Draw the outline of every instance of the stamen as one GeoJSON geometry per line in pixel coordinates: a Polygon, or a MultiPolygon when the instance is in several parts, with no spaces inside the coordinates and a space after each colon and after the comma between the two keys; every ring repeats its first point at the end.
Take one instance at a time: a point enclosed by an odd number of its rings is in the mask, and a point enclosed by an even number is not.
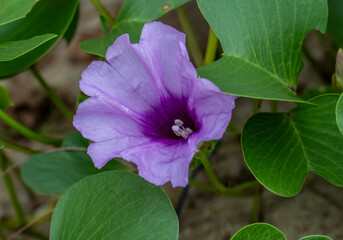
{"type": "Polygon", "coordinates": [[[184,124],[181,120],[177,119],[173,122],[176,124],[172,126],[172,129],[176,136],[181,136],[185,139],[187,140],[190,134],[193,133],[193,130],[187,127],[188,128],[184,128],[183,125],[184,124]]]}

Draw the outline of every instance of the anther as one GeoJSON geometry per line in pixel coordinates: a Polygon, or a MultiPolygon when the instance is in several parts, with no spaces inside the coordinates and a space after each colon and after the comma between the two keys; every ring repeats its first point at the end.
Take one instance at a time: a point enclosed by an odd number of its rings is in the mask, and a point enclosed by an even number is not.
{"type": "Polygon", "coordinates": [[[192,131],[191,129],[187,127],[188,128],[184,128],[183,125],[184,124],[181,120],[177,119],[173,122],[176,124],[172,126],[172,129],[174,133],[176,136],[180,136],[187,140],[190,134],[193,133],[193,129],[192,131]]]}

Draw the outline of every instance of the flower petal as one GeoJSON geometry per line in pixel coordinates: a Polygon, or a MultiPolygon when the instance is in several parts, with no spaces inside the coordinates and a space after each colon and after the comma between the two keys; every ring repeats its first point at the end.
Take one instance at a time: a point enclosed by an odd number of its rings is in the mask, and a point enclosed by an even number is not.
{"type": "Polygon", "coordinates": [[[152,105],[156,105],[159,101],[159,96],[153,79],[148,71],[145,67],[143,61],[138,58],[137,55],[131,46],[127,34],[119,37],[109,49],[107,53],[111,52],[114,56],[115,49],[117,56],[111,57],[115,66],[112,66],[106,62],[98,61],[92,62],[82,74],[82,78],[80,82],[80,89],[86,94],[90,96],[95,96],[107,99],[107,102],[111,102],[116,104],[120,108],[124,107],[134,112],[142,112],[150,110],[152,105]]]}
{"type": "Polygon", "coordinates": [[[197,150],[196,146],[191,146],[185,141],[155,142],[144,142],[140,139],[133,139],[128,137],[118,140],[113,140],[89,144],[88,153],[91,157],[96,167],[100,168],[106,164],[111,159],[115,157],[120,157],[128,161],[135,163],[138,167],[139,175],[148,181],[156,185],[162,185],[169,181],[172,183],[173,187],[182,186],[186,186],[188,182],[188,177],[189,165],[193,156],[197,150]]]}
{"type": "Polygon", "coordinates": [[[141,36],[139,45],[143,48],[145,54],[145,58],[149,60],[149,66],[151,66],[155,69],[150,70],[155,72],[158,80],[163,87],[165,87],[168,92],[177,97],[188,96],[189,92],[192,87],[193,81],[197,76],[196,70],[190,61],[185,44],[185,35],[173,28],[160,22],[152,22],[144,25],[141,36]]]}
{"type": "Polygon", "coordinates": [[[100,99],[92,97],[86,100],[80,104],[78,108],[77,113],[74,117],[73,124],[77,130],[81,132],[84,137],[92,141],[103,141],[111,139],[116,139],[128,136],[134,136],[138,137],[142,136],[141,130],[135,121],[128,117],[124,112],[110,106],[106,103],[102,102],[100,99]]]}
{"type": "Polygon", "coordinates": [[[238,97],[231,95],[222,93],[218,87],[208,80],[199,78],[196,82],[195,88],[188,101],[188,105],[194,115],[194,119],[198,119],[197,120],[196,124],[200,130],[196,137],[195,141],[207,141],[216,139],[220,139],[223,135],[231,119],[231,113],[235,106],[235,99],[238,97]]]}

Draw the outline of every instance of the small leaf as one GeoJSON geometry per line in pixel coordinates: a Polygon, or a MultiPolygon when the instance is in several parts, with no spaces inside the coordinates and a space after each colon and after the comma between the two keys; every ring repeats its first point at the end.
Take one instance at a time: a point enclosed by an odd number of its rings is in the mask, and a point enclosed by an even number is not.
{"type": "Polygon", "coordinates": [[[0,108],[1,110],[5,110],[13,104],[11,102],[7,91],[6,88],[0,85],[0,108]]]}
{"type": "Polygon", "coordinates": [[[16,41],[11,41],[0,44],[0,61],[9,61],[19,57],[34,49],[38,47],[49,40],[54,38],[58,36],[55,34],[45,34],[43,35],[36,36],[34,37],[29,39],[16,41]]]}
{"type": "Polygon", "coordinates": [[[0,142],[0,149],[4,148],[5,146],[3,142],[0,142]]]}
{"type": "Polygon", "coordinates": [[[339,94],[327,94],[314,98],[310,102],[316,105],[302,104],[288,113],[259,113],[250,118],[245,125],[242,134],[242,149],[247,166],[257,179],[262,184],[271,191],[282,196],[293,196],[299,192],[309,172],[312,171],[338,186],[343,186],[343,137],[337,127],[335,110],[339,94]]]}
{"type": "Polygon", "coordinates": [[[0,25],[3,25],[25,17],[31,10],[33,6],[38,0],[24,0],[26,1],[18,0],[0,0],[0,25]]]}
{"type": "Polygon", "coordinates": [[[127,170],[122,164],[115,160],[110,161],[100,170],[94,167],[94,165],[91,159],[86,152],[80,151],[56,151],[58,152],[41,153],[31,156],[24,164],[21,170],[22,177],[25,183],[34,190],[39,193],[49,195],[56,195],[61,194],[73,184],[85,177],[98,173],[111,170],[127,170]]]}
{"type": "Polygon", "coordinates": [[[34,38],[32,37],[48,34],[54,34],[58,36],[44,43],[21,56],[9,61],[0,62],[0,78],[4,78],[24,70],[36,62],[48,52],[64,34],[69,26],[77,9],[78,0],[60,0],[56,1],[52,0],[39,0],[25,18],[0,26],[0,44],[3,44],[7,42],[19,41],[34,38]]]}
{"type": "Polygon", "coordinates": [[[62,147],[82,147],[87,148],[89,144],[89,141],[82,136],[80,132],[74,132],[70,134],[63,140],[62,147]]]}
{"type": "Polygon", "coordinates": [[[125,0],[121,8],[115,23],[109,34],[101,38],[95,39],[91,39],[83,41],[80,46],[82,50],[99,56],[104,57],[109,46],[112,45],[116,38],[121,35],[125,33],[129,33],[131,42],[134,43],[138,42],[143,25],[148,22],[152,21],[160,17],[164,14],[173,9],[191,0],[139,0],[141,1],[133,0],[125,0]]]}
{"type": "Polygon", "coordinates": [[[50,240],[99,239],[111,239],[130,240],[134,239],[147,240],[178,240],[178,220],[173,207],[167,196],[160,188],[149,183],[137,175],[131,173],[119,171],[110,171],[85,178],[70,188],[66,192],[58,202],[52,218],[50,240]]]}
{"type": "Polygon", "coordinates": [[[337,103],[336,110],[336,117],[337,125],[341,133],[343,134],[343,92],[340,96],[340,97],[337,103]]]}
{"type": "Polygon", "coordinates": [[[231,239],[232,240],[253,240],[257,239],[264,240],[286,240],[286,238],[280,230],[269,224],[263,223],[256,223],[247,226],[239,230],[231,239]]]}
{"type": "Polygon", "coordinates": [[[326,236],[318,235],[310,235],[312,236],[307,236],[300,239],[298,240],[332,240],[332,239],[326,236]]]}
{"type": "Polygon", "coordinates": [[[297,78],[303,66],[301,55],[301,44],[306,34],[312,29],[318,29],[324,33],[327,21],[327,0],[284,0],[266,1],[246,0],[242,1],[236,0],[198,0],[199,8],[207,21],[218,37],[222,45],[224,53],[221,59],[197,70],[199,75],[212,81],[223,91],[230,94],[254,98],[302,102],[296,96],[295,90],[297,85],[297,78]]]}

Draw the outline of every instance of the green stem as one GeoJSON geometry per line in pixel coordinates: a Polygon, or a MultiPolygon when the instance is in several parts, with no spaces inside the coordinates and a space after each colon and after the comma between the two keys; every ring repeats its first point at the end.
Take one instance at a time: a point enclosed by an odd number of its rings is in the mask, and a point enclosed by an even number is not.
{"type": "Polygon", "coordinates": [[[258,185],[256,189],[256,193],[254,198],[253,205],[251,211],[251,221],[254,222],[259,222],[259,218],[261,206],[262,198],[262,193],[263,189],[261,185],[258,185]]]}
{"type": "Polygon", "coordinates": [[[225,186],[220,183],[215,174],[207,156],[205,153],[202,153],[200,156],[200,160],[202,163],[206,171],[209,178],[215,187],[221,192],[225,192],[227,189],[225,186]]]}
{"type": "Polygon", "coordinates": [[[261,99],[255,99],[253,100],[254,102],[254,112],[255,114],[260,112],[261,111],[261,107],[262,101],[261,99]]]}
{"type": "Polygon", "coordinates": [[[181,6],[175,9],[184,32],[186,33],[188,45],[196,67],[199,67],[203,65],[203,54],[201,50],[200,46],[197,40],[192,26],[185,10],[183,6],[181,6]]]}
{"type": "Polygon", "coordinates": [[[60,98],[54,91],[47,83],[39,72],[36,67],[32,66],[31,68],[30,66],[30,70],[34,76],[38,81],[46,92],[51,100],[54,104],[64,115],[68,120],[72,121],[73,119],[73,113],[65,104],[60,98]]]}
{"type": "Polygon", "coordinates": [[[62,139],[59,139],[53,138],[36,133],[30,130],[19,123],[17,122],[9,116],[2,110],[0,108],[0,120],[1,120],[8,125],[23,135],[34,140],[44,143],[51,144],[56,146],[60,146],[62,142],[62,139]]]}
{"type": "Polygon", "coordinates": [[[0,240],[6,240],[5,236],[3,232],[3,224],[1,220],[0,223],[0,240]]]}
{"type": "MultiPolygon", "coordinates": [[[[14,189],[12,179],[11,181],[10,175],[7,174],[3,176],[3,179],[9,194],[10,198],[11,201],[17,216],[18,221],[20,225],[25,225],[26,223],[25,217],[21,206],[20,205],[16,194],[14,189]]],[[[5,171],[7,166],[6,167],[7,163],[4,153],[3,155],[3,152],[0,152],[0,167],[2,171],[5,171]]]]}
{"type": "Polygon", "coordinates": [[[218,46],[218,39],[215,34],[211,27],[209,27],[209,34],[208,38],[206,51],[204,61],[204,65],[207,65],[213,62],[215,59],[218,46]]]}
{"type": "Polygon", "coordinates": [[[111,15],[107,10],[100,2],[99,0],[91,0],[91,1],[99,13],[104,16],[106,20],[110,27],[114,27],[113,26],[115,22],[114,18],[111,15]]]}
{"type": "Polygon", "coordinates": [[[4,143],[5,147],[6,147],[13,150],[24,153],[24,154],[31,155],[38,153],[40,151],[33,150],[29,148],[19,145],[15,143],[10,142],[1,138],[0,137],[0,141],[4,143]]]}
{"type": "Polygon", "coordinates": [[[270,102],[271,108],[271,112],[277,112],[278,110],[278,101],[272,100],[270,102]]]}

